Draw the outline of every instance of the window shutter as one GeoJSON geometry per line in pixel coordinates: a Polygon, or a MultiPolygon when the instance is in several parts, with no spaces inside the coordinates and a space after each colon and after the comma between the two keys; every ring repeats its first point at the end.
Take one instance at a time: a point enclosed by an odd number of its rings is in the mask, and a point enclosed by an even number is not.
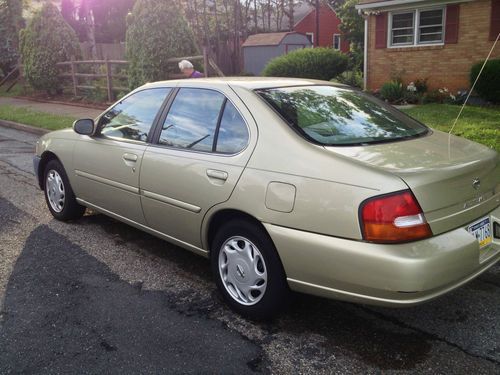
{"type": "Polygon", "coordinates": [[[379,49],[388,47],[387,46],[387,11],[376,16],[375,44],[375,48],[379,49]]]}
{"type": "Polygon", "coordinates": [[[457,3],[452,5],[447,5],[446,12],[445,36],[445,44],[453,43],[458,43],[459,21],[459,13],[460,7],[457,3]]]}
{"type": "Polygon", "coordinates": [[[490,36],[490,40],[494,41],[497,37],[500,32],[500,0],[492,0],[491,5],[491,15],[490,36]]]}

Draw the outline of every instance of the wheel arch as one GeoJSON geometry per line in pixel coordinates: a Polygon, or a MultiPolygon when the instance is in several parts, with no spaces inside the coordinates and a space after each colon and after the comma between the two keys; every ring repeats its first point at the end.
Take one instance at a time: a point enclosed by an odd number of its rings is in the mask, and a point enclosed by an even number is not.
{"type": "Polygon", "coordinates": [[[206,247],[210,255],[212,243],[217,232],[226,222],[237,219],[246,221],[253,224],[258,226],[268,235],[270,240],[272,241],[267,231],[262,222],[253,216],[241,210],[225,208],[218,211],[212,214],[208,219],[206,226],[204,240],[206,247]]]}
{"type": "Polygon", "coordinates": [[[62,166],[62,164],[61,160],[59,158],[56,154],[51,151],[44,151],[41,156],[41,158],[38,169],[37,174],[39,185],[41,190],[44,190],[45,186],[44,185],[44,174],[46,165],[52,160],[56,160],[60,162],[62,166]]]}

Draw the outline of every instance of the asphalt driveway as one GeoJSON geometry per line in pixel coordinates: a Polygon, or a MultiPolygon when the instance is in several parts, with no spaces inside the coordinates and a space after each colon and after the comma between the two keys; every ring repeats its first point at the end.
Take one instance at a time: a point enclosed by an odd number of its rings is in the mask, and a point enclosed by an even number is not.
{"type": "Polygon", "coordinates": [[[18,372],[121,373],[312,373],[411,373],[500,374],[500,265],[496,266],[468,285],[440,299],[419,307],[396,310],[355,305],[296,294],[289,311],[274,322],[257,324],[240,318],[225,307],[212,281],[208,261],[158,239],[101,215],[90,213],[77,223],[65,224],[53,220],[46,208],[42,192],[37,189],[31,168],[31,160],[35,136],[14,130],[0,128],[0,373],[18,372]]]}

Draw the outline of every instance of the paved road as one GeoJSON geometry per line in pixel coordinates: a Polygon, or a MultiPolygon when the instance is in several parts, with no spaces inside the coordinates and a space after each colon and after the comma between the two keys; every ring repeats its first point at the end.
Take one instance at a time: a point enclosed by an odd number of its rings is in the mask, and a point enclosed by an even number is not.
{"type": "Polygon", "coordinates": [[[23,372],[156,373],[160,372],[219,373],[343,373],[407,373],[500,374],[500,265],[461,289],[425,306],[399,310],[369,307],[298,295],[285,315],[273,322],[256,324],[240,318],[224,306],[210,276],[210,267],[206,260],[104,216],[90,213],[77,223],[65,224],[53,220],[46,209],[42,193],[37,190],[31,168],[31,158],[35,136],[0,127],[0,373],[23,372]]]}
{"type": "Polygon", "coordinates": [[[30,109],[35,111],[44,112],[52,114],[69,116],[77,118],[94,118],[104,111],[99,109],[89,108],[78,106],[53,103],[37,102],[31,100],[7,97],[0,97],[0,105],[8,105],[14,107],[21,107],[30,109]]]}

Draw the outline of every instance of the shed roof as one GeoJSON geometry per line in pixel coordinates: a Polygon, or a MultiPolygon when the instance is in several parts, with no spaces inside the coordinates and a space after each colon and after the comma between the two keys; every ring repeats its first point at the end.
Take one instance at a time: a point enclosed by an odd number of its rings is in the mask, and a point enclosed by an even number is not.
{"type": "Polygon", "coordinates": [[[275,33],[263,33],[250,35],[243,44],[242,47],[255,46],[262,46],[279,45],[286,36],[290,34],[298,34],[303,35],[296,32],[277,32],[275,33]]]}

